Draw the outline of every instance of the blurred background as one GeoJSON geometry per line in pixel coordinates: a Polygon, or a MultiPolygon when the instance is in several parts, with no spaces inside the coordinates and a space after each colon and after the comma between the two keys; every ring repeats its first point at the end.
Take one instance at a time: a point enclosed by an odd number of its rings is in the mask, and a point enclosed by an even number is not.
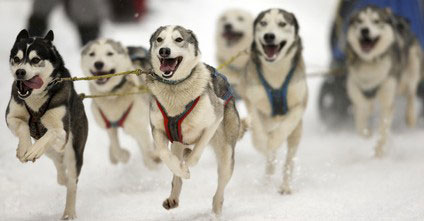
{"type": "MultiPolygon", "coordinates": [[[[365,140],[351,130],[332,130],[326,114],[337,115],[336,122],[349,121],[348,101],[342,95],[341,99],[347,109],[319,107],[321,91],[328,78],[314,77],[308,79],[310,97],[305,118],[304,137],[300,145],[296,163],[294,186],[295,191],[292,196],[281,196],[276,192],[281,181],[281,170],[272,178],[264,178],[264,160],[252,146],[250,133],[237,145],[235,173],[226,191],[223,220],[309,220],[313,219],[378,220],[383,219],[406,220],[424,220],[424,178],[422,118],[418,129],[408,130],[404,125],[403,117],[394,120],[395,134],[391,139],[388,158],[379,161],[372,158],[375,138],[365,140]]],[[[226,9],[239,8],[247,10],[255,16],[261,11],[275,7],[285,9],[294,13],[298,19],[304,48],[304,57],[308,73],[329,73],[334,67],[343,66],[343,50],[340,43],[347,17],[356,9],[367,2],[390,5],[394,2],[398,3],[396,11],[410,16],[418,36],[422,37],[422,1],[408,0],[341,1],[336,0],[128,0],[0,0],[0,115],[4,116],[13,79],[9,69],[9,53],[20,29],[27,28],[33,35],[42,35],[51,28],[55,34],[54,42],[72,76],[83,76],[80,66],[80,51],[83,44],[96,37],[106,37],[121,41],[125,45],[135,45],[148,47],[150,35],[160,26],[171,24],[181,25],[194,31],[198,38],[203,61],[218,67],[215,57],[215,33],[218,16],[226,9]]],[[[136,143],[129,139],[122,139],[123,146],[132,151],[130,162],[126,165],[111,166],[108,157],[108,143],[106,133],[95,124],[89,106],[91,102],[88,98],[85,102],[90,128],[83,169],[80,177],[77,210],[79,220],[210,220],[211,197],[216,187],[216,165],[213,153],[206,150],[199,165],[191,170],[192,178],[184,183],[179,209],[166,212],[161,206],[170,189],[171,174],[164,165],[157,171],[149,171],[143,165],[136,143]]],[[[64,188],[57,185],[55,170],[51,161],[43,157],[35,163],[21,164],[15,157],[17,141],[7,128],[3,117],[0,126],[0,220],[54,220],[61,216],[65,194],[64,188]]],[[[336,97],[343,84],[333,80],[328,83],[336,97]]],[[[76,82],[76,92],[88,93],[88,82],[76,82]]],[[[278,164],[280,169],[284,160],[285,147],[279,150],[278,164]]],[[[242,117],[247,114],[243,104],[238,104],[242,117]]],[[[404,109],[399,109],[399,117],[404,109]]]]}

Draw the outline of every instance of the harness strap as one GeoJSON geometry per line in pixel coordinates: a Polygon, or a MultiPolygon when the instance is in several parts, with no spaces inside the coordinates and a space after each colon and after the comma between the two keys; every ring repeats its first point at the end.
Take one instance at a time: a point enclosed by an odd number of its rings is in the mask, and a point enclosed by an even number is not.
{"type": "Polygon", "coordinates": [[[263,72],[259,62],[255,62],[258,75],[261,82],[264,87],[267,94],[267,96],[270,101],[272,109],[272,116],[279,115],[283,115],[287,114],[288,110],[287,95],[288,88],[290,81],[293,76],[295,72],[296,67],[298,63],[298,58],[296,57],[291,68],[284,81],[281,87],[276,89],[273,88],[266,80],[263,74],[263,72]]]}
{"type": "Polygon", "coordinates": [[[234,92],[232,87],[229,83],[226,76],[218,72],[216,68],[211,67],[213,70],[212,74],[212,78],[222,77],[226,84],[226,89],[227,89],[225,93],[220,98],[223,100],[225,100],[224,106],[226,106],[233,97],[234,92]]]}
{"type": "Polygon", "coordinates": [[[100,112],[102,118],[106,125],[106,127],[107,129],[112,128],[116,128],[123,127],[124,124],[132,108],[133,104],[134,103],[131,103],[127,110],[124,113],[118,121],[113,121],[113,122],[107,119],[107,118],[103,112],[100,108],[98,108],[100,112]]]}
{"type": "Polygon", "coordinates": [[[169,117],[165,109],[164,108],[156,98],[156,102],[159,109],[162,114],[164,121],[164,127],[168,138],[171,143],[175,142],[173,141],[179,141],[177,142],[183,143],[183,138],[181,130],[181,125],[184,120],[191,112],[195,107],[200,99],[200,96],[194,100],[187,104],[184,111],[180,114],[172,117],[169,117]]]}

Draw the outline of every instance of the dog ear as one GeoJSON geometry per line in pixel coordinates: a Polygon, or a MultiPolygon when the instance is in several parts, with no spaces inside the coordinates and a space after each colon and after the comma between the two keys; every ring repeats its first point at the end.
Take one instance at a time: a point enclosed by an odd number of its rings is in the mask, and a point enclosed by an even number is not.
{"type": "Polygon", "coordinates": [[[20,31],[16,38],[16,42],[17,42],[23,39],[29,38],[29,34],[27,30],[25,29],[24,29],[20,31]]]}
{"type": "Polygon", "coordinates": [[[196,36],[192,30],[187,30],[188,35],[189,33],[190,39],[189,38],[188,42],[193,44],[195,48],[195,56],[196,56],[200,53],[199,44],[199,43],[196,36]]]}
{"type": "Polygon", "coordinates": [[[292,18],[293,26],[295,27],[295,31],[296,35],[298,35],[299,29],[299,25],[297,19],[293,13],[290,13],[290,15],[292,18]]]}
{"type": "Polygon", "coordinates": [[[46,40],[50,42],[52,42],[54,38],[54,34],[52,30],[49,30],[49,31],[44,38],[44,40],[46,40]]]}

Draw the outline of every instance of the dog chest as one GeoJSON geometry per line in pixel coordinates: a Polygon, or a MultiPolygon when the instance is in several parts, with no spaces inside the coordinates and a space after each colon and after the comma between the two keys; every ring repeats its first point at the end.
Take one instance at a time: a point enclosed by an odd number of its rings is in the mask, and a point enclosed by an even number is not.
{"type": "Polygon", "coordinates": [[[387,56],[379,60],[372,62],[362,62],[354,66],[349,66],[349,72],[350,76],[358,85],[360,87],[365,90],[369,89],[374,88],[382,83],[390,74],[392,67],[391,57],[387,56]]]}

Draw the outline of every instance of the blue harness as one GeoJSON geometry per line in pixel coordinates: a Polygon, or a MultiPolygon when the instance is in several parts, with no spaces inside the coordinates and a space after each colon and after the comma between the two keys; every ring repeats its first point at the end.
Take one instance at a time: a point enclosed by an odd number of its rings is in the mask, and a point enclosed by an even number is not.
{"type": "Polygon", "coordinates": [[[272,107],[272,116],[281,115],[286,115],[289,110],[288,111],[287,94],[288,88],[290,81],[293,76],[298,62],[299,61],[296,57],[291,68],[283,83],[283,84],[280,88],[274,89],[266,80],[263,75],[262,69],[259,63],[260,62],[255,62],[256,66],[256,69],[260,80],[266,92],[272,107]]]}

